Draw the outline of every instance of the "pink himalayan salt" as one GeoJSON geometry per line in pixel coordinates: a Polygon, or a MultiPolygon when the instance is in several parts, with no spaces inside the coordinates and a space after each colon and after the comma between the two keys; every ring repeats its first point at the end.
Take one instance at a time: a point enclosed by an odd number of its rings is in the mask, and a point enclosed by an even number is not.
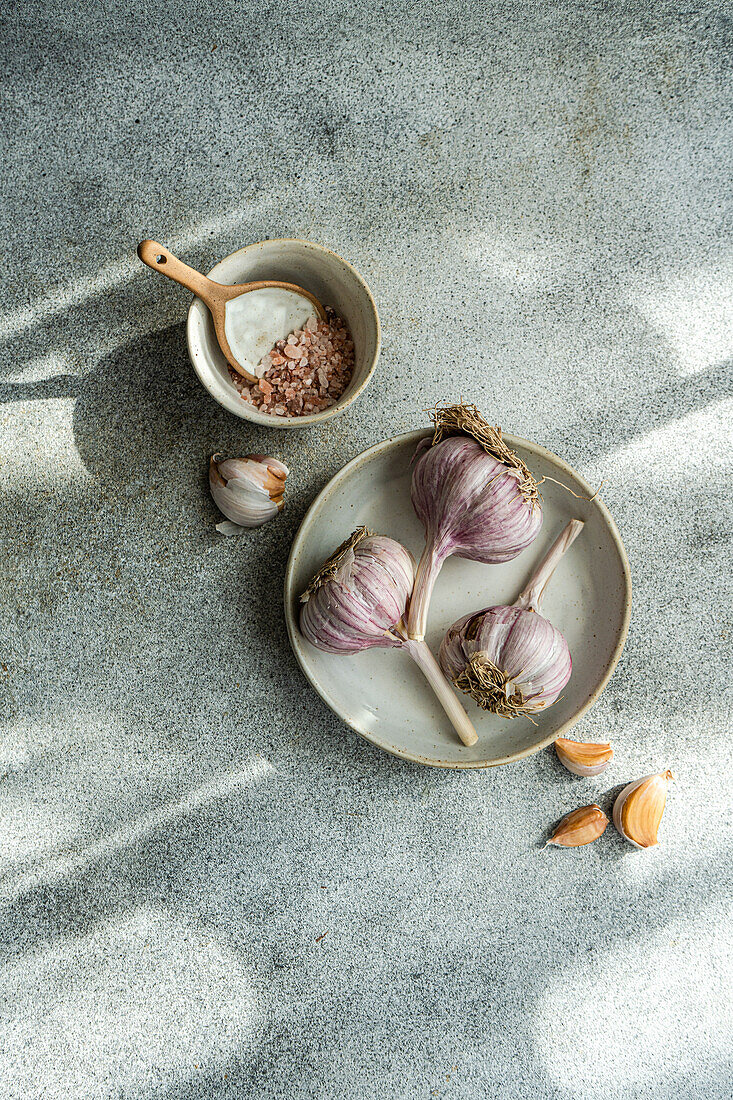
{"type": "Polygon", "coordinates": [[[262,366],[268,367],[259,383],[250,383],[230,367],[229,374],[235,387],[243,399],[261,411],[278,416],[299,416],[320,412],[334,405],[345,389],[351,379],[354,365],[354,347],[347,324],[328,306],[326,322],[313,317],[307,320],[303,329],[296,330],[285,340],[278,341],[273,349],[262,359],[262,366]]]}

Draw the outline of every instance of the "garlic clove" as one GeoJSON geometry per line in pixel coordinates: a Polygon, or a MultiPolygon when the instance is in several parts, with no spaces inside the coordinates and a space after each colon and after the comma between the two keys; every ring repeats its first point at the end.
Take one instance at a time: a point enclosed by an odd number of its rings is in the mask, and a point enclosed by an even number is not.
{"type": "Polygon", "coordinates": [[[613,757],[613,750],[610,743],[579,742],[560,737],[556,739],[554,746],[558,758],[565,768],[572,773],[579,776],[594,776],[600,774],[607,768],[613,757]]]}
{"type": "Polygon", "coordinates": [[[215,454],[210,460],[209,475],[210,491],[217,506],[230,522],[217,525],[217,530],[224,535],[238,534],[242,529],[260,526],[276,515],[283,507],[283,497],[285,482],[289,472],[287,466],[275,459],[261,455],[252,455],[239,459],[220,460],[215,454]]]}
{"type": "Polygon", "coordinates": [[[241,459],[228,459],[217,463],[218,473],[225,482],[238,479],[248,480],[267,492],[271,499],[282,499],[286,479],[289,473],[289,468],[279,461],[269,456],[258,454],[253,454],[241,459]]]}
{"type": "Polygon", "coordinates": [[[613,810],[614,825],[624,838],[637,847],[643,849],[657,846],[657,836],[665,806],[669,781],[676,779],[671,770],[649,775],[627,785],[616,799],[613,810]]]}
{"type": "Polygon", "coordinates": [[[563,817],[545,846],[552,845],[567,847],[574,847],[586,845],[598,838],[605,830],[609,822],[608,818],[598,805],[593,804],[576,809],[563,817]]]}

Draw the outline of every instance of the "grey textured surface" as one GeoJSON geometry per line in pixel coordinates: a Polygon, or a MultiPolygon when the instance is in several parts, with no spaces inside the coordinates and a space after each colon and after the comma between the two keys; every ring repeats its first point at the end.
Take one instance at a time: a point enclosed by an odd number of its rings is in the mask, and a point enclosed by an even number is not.
{"type": "Polygon", "coordinates": [[[0,1092],[4,1100],[229,1100],[233,1098],[728,1098],[731,1094],[730,822],[730,449],[732,306],[730,4],[602,4],[547,5],[164,2],[71,5],[52,0],[7,8],[2,28],[2,483],[3,735],[1,751],[0,1092]],[[569,778],[549,752],[488,774],[449,774],[405,766],[345,731],[308,688],[287,647],[279,598],[289,541],[313,495],[346,460],[383,436],[423,424],[429,403],[465,394],[501,424],[554,449],[604,489],[629,551],[636,591],[630,639],[616,675],[577,733],[614,742],[617,760],[604,778],[569,778]],[[217,408],[187,365],[183,325],[187,297],[135,261],[134,244],[150,234],[204,268],[242,244],[278,234],[312,238],[346,255],[372,283],[385,329],[381,369],[367,396],[350,415],[306,434],[252,430],[217,408]],[[540,851],[547,826],[572,806],[598,799],[607,808],[616,785],[665,765],[678,771],[656,853],[634,852],[613,833],[581,852],[540,851]],[[272,451],[292,466],[286,513],[248,539],[219,539],[205,485],[205,458],[213,451],[272,451]]]}

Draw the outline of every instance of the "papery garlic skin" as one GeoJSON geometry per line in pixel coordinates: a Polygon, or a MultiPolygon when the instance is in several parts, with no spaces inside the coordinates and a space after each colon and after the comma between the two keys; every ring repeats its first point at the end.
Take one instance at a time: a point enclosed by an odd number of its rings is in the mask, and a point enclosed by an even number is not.
{"type": "Polygon", "coordinates": [[[559,736],[554,744],[557,757],[568,771],[577,776],[590,777],[598,775],[605,771],[614,756],[610,743],[576,742],[559,736]]]}
{"type": "Polygon", "coordinates": [[[562,634],[550,622],[534,612],[514,607],[496,606],[463,617],[449,628],[440,647],[439,661],[447,677],[460,688],[472,696],[481,707],[505,717],[530,716],[555,702],[570,678],[572,667],[570,651],[562,634]]]}
{"type": "Polygon", "coordinates": [[[644,849],[657,846],[657,835],[665,807],[669,781],[676,779],[673,772],[668,769],[663,772],[651,774],[629,784],[624,788],[615,801],[613,809],[613,820],[616,828],[622,836],[637,848],[644,849]]]}
{"type": "Polygon", "coordinates": [[[416,663],[430,685],[462,742],[469,747],[477,742],[477,733],[425,642],[409,639],[406,634],[404,618],[414,577],[414,559],[396,540],[372,534],[362,526],[356,530],[323,565],[301,596],[300,629],[308,641],[317,648],[333,654],[352,654],[374,647],[404,649],[416,663]]]}
{"type": "Polygon", "coordinates": [[[538,500],[531,504],[523,497],[519,488],[520,475],[516,469],[507,466],[488,453],[473,439],[466,436],[452,436],[423,451],[416,460],[411,487],[411,498],[416,512],[425,527],[427,537],[433,544],[436,554],[446,556],[450,554],[494,565],[511,560],[535,539],[542,525],[542,510],[538,500]]]}
{"type": "Polygon", "coordinates": [[[583,528],[584,522],[573,519],[563,529],[533,572],[524,589],[512,606],[495,606],[465,616],[452,625],[443,638],[439,656],[441,666],[447,677],[461,690],[472,696],[479,706],[505,718],[530,717],[556,701],[571,676],[572,662],[568,646],[561,632],[539,613],[543,597],[550,579],[560,560],[583,528]]]}
{"type": "Polygon", "coordinates": [[[395,540],[370,533],[362,527],[334,553],[301,598],[300,629],[311,644],[329,653],[352,654],[371,647],[393,648],[402,644],[402,639],[392,634],[392,630],[402,619],[414,578],[414,563],[411,555],[395,540]]]}
{"type": "Polygon", "coordinates": [[[424,440],[416,451],[411,490],[412,503],[425,528],[426,544],[418,566],[408,622],[409,637],[422,638],[425,632],[428,607],[435,581],[446,558],[452,554],[491,565],[511,560],[534,541],[542,525],[542,511],[536,485],[525,466],[503,443],[500,430],[489,426],[473,406],[454,406],[434,412],[436,431],[432,441],[424,440]],[[467,425],[453,430],[463,434],[447,434],[445,422],[467,425]],[[486,439],[496,440],[496,454],[491,451],[486,439]]]}
{"type": "Polygon", "coordinates": [[[563,817],[545,846],[552,845],[564,847],[575,847],[587,845],[602,835],[610,820],[597,804],[593,804],[576,809],[563,817]]]}
{"type": "Polygon", "coordinates": [[[218,524],[216,530],[225,535],[239,534],[242,529],[259,527],[282,511],[285,482],[289,472],[288,467],[276,459],[262,455],[251,455],[237,459],[219,460],[216,454],[210,459],[209,476],[210,491],[217,506],[230,521],[218,524]]]}

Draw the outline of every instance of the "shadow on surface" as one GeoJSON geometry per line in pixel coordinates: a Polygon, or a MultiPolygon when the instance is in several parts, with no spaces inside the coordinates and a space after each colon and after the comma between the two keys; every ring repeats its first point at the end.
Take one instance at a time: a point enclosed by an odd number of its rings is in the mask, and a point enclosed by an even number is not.
{"type": "Polygon", "coordinates": [[[672,376],[663,386],[609,409],[594,408],[568,426],[559,426],[545,437],[543,444],[572,463],[581,454],[585,461],[591,461],[595,455],[623,446],[691,413],[733,396],[733,360],[729,359],[713,366],[702,372],[682,377],[672,376]]]}
{"type": "MultiPolygon", "coordinates": [[[[75,871],[21,888],[19,896],[0,912],[2,955],[7,959],[86,935],[101,921],[144,905],[165,908],[243,958],[255,958],[258,980],[272,988],[297,971],[296,995],[323,1012],[310,1042],[297,1013],[270,1027],[262,1062],[278,1065],[279,1080],[293,1080],[295,1060],[314,1056],[314,1044],[333,1051],[361,1017],[361,997],[378,1005],[384,990],[364,972],[357,987],[348,975],[324,979],[322,963],[303,931],[319,897],[312,837],[328,850],[343,850],[339,872],[355,906],[353,921],[364,924],[363,947],[392,940],[390,988],[403,1016],[394,1043],[411,1034],[416,1051],[399,1050],[406,1061],[425,1056],[421,1041],[426,1018],[437,1019],[458,1046],[475,1047],[501,1032],[501,1017],[516,1006],[517,973],[522,973],[522,1007],[537,1002],[562,964],[533,965],[525,943],[542,943],[548,959],[566,959],[567,949],[595,943],[593,928],[548,927],[547,910],[525,899],[504,913],[498,930],[486,908],[477,910],[481,944],[470,930],[467,941],[442,942],[427,965],[402,956],[425,935],[385,916],[395,879],[378,867],[369,885],[359,879],[358,855],[370,842],[348,836],[334,804],[314,809],[308,767],[314,759],[333,776],[342,774],[344,787],[387,785],[392,774],[422,774],[364,743],[323,745],[325,739],[344,731],[303,680],[288,644],[280,607],[284,568],[298,510],[240,545],[208,539],[220,555],[218,581],[229,584],[219,659],[233,663],[229,694],[242,691],[235,721],[212,733],[201,732],[218,704],[194,686],[181,687],[186,727],[169,735],[189,739],[220,773],[236,752],[275,748],[295,730],[304,740],[297,781],[269,777],[245,793],[220,795],[117,849],[85,862],[83,847],[75,871]],[[247,662],[263,659],[263,644],[267,660],[252,690],[247,681],[247,662]],[[488,1029],[486,999],[499,1007],[488,1029]],[[463,1018],[450,1019],[457,1004],[463,1018]]],[[[283,434],[235,420],[204,394],[187,360],[183,324],[137,339],[111,355],[87,376],[64,375],[36,383],[9,383],[0,387],[0,402],[74,397],[73,434],[83,464],[98,484],[110,493],[139,479],[151,490],[149,498],[110,520],[114,538],[124,533],[128,557],[149,543],[162,492],[172,512],[194,506],[203,524],[216,522],[205,492],[205,461],[212,450],[279,452],[283,434]],[[186,488],[194,485],[197,504],[186,503],[186,488]]],[[[604,451],[608,437],[620,445],[732,393],[729,362],[695,376],[674,379],[643,398],[558,430],[547,443],[559,451],[604,451]]],[[[653,905],[620,919],[610,933],[604,923],[604,949],[663,927],[679,912],[681,895],[688,909],[702,907],[720,887],[718,869],[709,851],[684,870],[661,871],[653,886],[653,905]]],[[[91,651],[83,655],[81,691],[90,705],[119,709],[127,731],[137,714],[127,707],[137,691],[142,709],[160,706],[152,724],[163,730],[167,688],[151,690],[147,670],[119,669],[100,690],[91,651]]],[[[267,1091],[256,1064],[243,1053],[218,1069],[196,1071],[152,1092],[162,1100],[193,1100],[267,1091]]],[[[190,622],[203,624],[207,600],[195,595],[201,565],[194,559],[170,592],[167,567],[142,595],[154,601],[164,637],[185,598],[190,622]]],[[[523,1073],[540,1083],[548,1079],[536,1045],[531,1012],[513,1017],[513,1043],[523,1051],[523,1073]]],[[[442,838],[435,879],[462,856],[459,841],[442,838]]],[[[186,550],[207,548],[206,531],[182,524],[178,537],[186,550]]],[[[641,857],[617,837],[608,846],[610,868],[641,857]]],[[[26,502],[16,521],[42,538],[44,522],[26,502]]],[[[136,642],[141,655],[159,641],[143,620],[136,642]]],[[[427,915],[439,918],[448,896],[433,894],[427,915]]],[[[174,779],[179,791],[195,776],[181,767],[174,779]]],[[[567,909],[585,919],[584,900],[574,896],[567,909]]],[[[152,780],[147,797],[152,806],[165,797],[152,780]]],[[[503,841],[497,825],[490,825],[486,845],[503,841]]],[[[117,792],[116,813],[131,813],[124,794],[117,792]]],[[[175,666],[178,640],[173,636],[165,655],[175,666]]],[[[139,751],[157,751],[152,730],[150,745],[140,736],[139,751]]],[[[201,660],[202,683],[215,661],[201,660]]],[[[104,634],[91,639],[104,654],[104,634]]],[[[63,491],[52,506],[64,511],[63,491]]],[[[133,627],[138,628],[136,615],[124,610],[133,627]]]]}
{"type": "MultiPolygon", "coordinates": [[[[99,477],[118,476],[130,468],[130,461],[153,460],[184,440],[184,428],[203,429],[217,438],[251,436],[267,441],[276,449],[292,442],[283,433],[233,418],[205,394],[192,368],[186,351],[185,324],[180,323],[141,338],[111,354],[87,375],[64,374],[34,382],[0,382],[0,404],[59,398],[76,398],[74,433],[79,452],[87,468],[99,477]]],[[[545,437],[543,444],[573,461],[575,454],[591,455],[608,449],[608,440],[620,447],[690,413],[733,396],[733,360],[726,360],[696,374],[670,377],[663,386],[607,410],[597,407],[568,426],[560,426],[545,437]]]]}

